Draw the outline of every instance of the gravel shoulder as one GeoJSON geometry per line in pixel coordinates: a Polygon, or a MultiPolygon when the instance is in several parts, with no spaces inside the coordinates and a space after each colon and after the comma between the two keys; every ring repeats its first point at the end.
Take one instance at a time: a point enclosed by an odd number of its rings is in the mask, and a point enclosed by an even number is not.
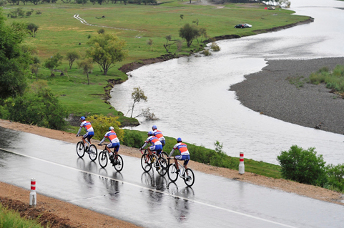
{"type": "MultiPolygon", "coordinates": [[[[31,218],[39,216],[43,224],[49,222],[55,227],[122,227],[126,228],[139,227],[134,224],[131,224],[130,221],[122,221],[112,217],[97,213],[93,211],[43,195],[38,192],[37,199],[37,205],[35,208],[29,207],[29,187],[25,189],[11,185],[6,183],[0,182],[0,202],[4,205],[19,211],[24,216],[31,218]]],[[[241,176],[237,170],[233,170],[215,167],[200,163],[191,161],[190,166],[195,170],[214,175],[216,175],[235,180],[242,181],[270,188],[288,192],[336,204],[344,205],[344,197],[342,194],[322,188],[298,183],[281,179],[275,179],[262,176],[252,173],[246,172],[241,176]]],[[[76,143],[78,139],[73,134],[60,131],[43,128],[31,125],[26,125],[5,120],[0,120],[0,127],[31,133],[54,139],[60,140],[72,143],[76,143]]],[[[140,157],[139,149],[121,146],[120,153],[127,156],[140,157]]]]}

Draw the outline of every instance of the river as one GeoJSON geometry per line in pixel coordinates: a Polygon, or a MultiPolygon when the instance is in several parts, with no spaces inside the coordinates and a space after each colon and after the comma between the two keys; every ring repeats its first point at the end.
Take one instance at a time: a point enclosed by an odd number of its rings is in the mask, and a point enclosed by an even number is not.
{"type": "Polygon", "coordinates": [[[246,158],[277,164],[276,157],[283,151],[288,150],[293,144],[304,148],[315,147],[318,154],[322,154],[327,164],[335,164],[344,163],[343,149],[344,145],[344,135],[337,134],[300,126],[259,114],[241,105],[234,92],[229,90],[230,86],[245,80],[244,76],[261,70],[267,63],[268,59],[307,59],[327,57],[344,57],[344,41],[344,2],[329,0],[293,0],[290,8],[297,14],[311,16],[316,20],[312,23],[298,26],[276,32],[268,33],[237,39],[226,40],[217,42],[222,50],[207,57],[198,55],[171,60],[142,67],[129,73],[131,77],[125,82],[114,87],[111,92],[111,104],[118,110],[126,114],[132,104],[131,93],[134,87],[140,86],[148,98],[148,102],[140,102],[135,107],[136,114],[142,110],[148,108],[160,119],[155,121],[147,121],[139,118],[140,125],[131,129],[149,131],[154,123],[166,135],[172,137],[182,137],[184,141],[209,148],[213,148],[216,141],[223,143],[223,151],[228,155],[238,157],[240,152],[244,152],[246,158]]]}

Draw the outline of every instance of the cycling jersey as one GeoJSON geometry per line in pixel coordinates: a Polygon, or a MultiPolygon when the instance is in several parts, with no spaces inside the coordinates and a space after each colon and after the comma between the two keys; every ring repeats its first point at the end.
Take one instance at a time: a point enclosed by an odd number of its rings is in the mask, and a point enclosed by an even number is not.
{"type": "Polygon", "coordinates": [[[149,144],[151,144],[150,149],[151,150],[157,151],[161,151],[162,149],[162,145],[158,138],[154,136],[149,136],[151,137],[148,137],[146,141],[145,140],[145,144],[140,148],[143,148],[149,144]]]}
{"type": "Polygon", "coordinates": [[[103,141],[104,143],[104,141],[107,137],[111,143],[119,143],[119,140],[116,133],[114,132],[116,131],[111,130],[113,131],[109,131],[103,136],[105,137],[101,140],[100,145],[103,141]]]}
{"type": "Polygon", "coordinates": [[[175,145],[170,153],[169,157],[170,156],[172,156],[175,150],[179,150],[182,156],[183,155],[189,155],[189,150],[188,152],[187,145],[184,143],[181,142],[176,144],[175,145]]]}
{"type": "Polygon", "coordinates": [[[83,126],[86,130],[86,131],[90,133],[90,132],[94,132],[93,128],[90,122],[88,121],[83,121],[80,126],[80,128],[77,134],[78,134],[78,136],[81,131],[81,130],[83,126]]]}
{"type": "Polygon", "coordinates": [[[165,143],[165,139],[161,131],[156,129],[156,130],[153,131],[155,137],[157,137],[164,147],[165,143]]]}

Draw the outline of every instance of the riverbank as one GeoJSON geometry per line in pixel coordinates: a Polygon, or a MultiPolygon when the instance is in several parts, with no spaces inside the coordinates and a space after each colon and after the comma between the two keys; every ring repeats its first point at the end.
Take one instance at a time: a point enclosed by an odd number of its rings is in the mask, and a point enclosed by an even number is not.
{"type": "Polygon", "coordinates": [[[307,78],[310,74],[319,70],[320,68],[325,67],[332,69],[337,65],[344,65],[344,58],[320,58],[322,59],[302,60],[274,60],[268,61],[268,65],[259,72],[245,76],[246,80],[238,84],[231,86],[230,90],[235,91],[238,99],[243,105],[262,114],[288,122],[303,126],[340,134],[344,134],[344,126],[342,116],[344,112],[344,100],[338,95],[331,93],[331,90],[326,88],[324,84],[316,85],[305,83],[300,87],[300,83],[290,83],[297,81],[301,77],[307,78]]]}

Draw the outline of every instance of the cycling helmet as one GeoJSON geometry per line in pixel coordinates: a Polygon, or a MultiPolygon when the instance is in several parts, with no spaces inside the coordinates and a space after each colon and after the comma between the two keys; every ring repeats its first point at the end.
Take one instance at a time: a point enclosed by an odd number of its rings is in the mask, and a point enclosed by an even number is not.
{"type": "Polygon", "coordinates": [[[152,127],[152,130],[156,130],[157,128],[156,124],[155,126],[154,124],[152,127]]]}
{"type": "Polygon", "coordinates": [[[154,135],[153,134],[153,132],[152,131],[148,131],[147,135],[150,136],[154,135]]]}
{"type": "Polygon", "coordinates": [[[80,120],[85,120],[85,118],[86,117],[82,116],[81,115],[80,120]]]}
{"type": "Polygon", "coordinates": [[[182,140],[179,136],[179,138],[177,138],[177,142],[180,143],[178,142],[182,142],[182,140]]]}
{"type": "Polygon", "coordinates": [[[115,127],[110,126],[109,129],[110,131],[115,129],[113,128],[115,127]]]}

